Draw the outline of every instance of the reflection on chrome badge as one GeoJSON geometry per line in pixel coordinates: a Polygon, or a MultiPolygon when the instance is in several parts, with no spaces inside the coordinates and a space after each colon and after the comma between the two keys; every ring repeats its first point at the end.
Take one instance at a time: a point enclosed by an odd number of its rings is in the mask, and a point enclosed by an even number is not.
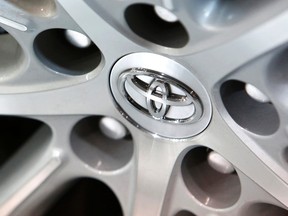
{"type": "Polygon", "coordinates": [[[122,73],[119,78],[122,85],[122,92],[128,101],[136,108],[157,120],[166,121],[173,123],[196,122],[202,115],[202,106],[200,100],[195,91],[176,80],[163,74],[151,70],[140,68],[133,68],[122,73]]]}

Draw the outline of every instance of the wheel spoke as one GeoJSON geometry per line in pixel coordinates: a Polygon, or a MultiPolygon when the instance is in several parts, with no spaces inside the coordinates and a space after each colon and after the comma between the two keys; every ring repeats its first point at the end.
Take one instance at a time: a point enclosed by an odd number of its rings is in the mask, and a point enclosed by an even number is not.
{"type": "Polygon", "coordinates": [[[97,45],[104,54],[108,61],[109,62],[111,56],[114,60],[127,53],[134,51],[137,46],[139,52],[140,47],[139,47],[134,44],[123,35],[111,26],[90,8],[85,2],[80,0],[74,1],[73,6],[69,0],[60,0],[59,2],[63,7],[73,18],[78,24],[85,32],[97,45]],[[96,27],[91,28],[91,23],[86,21],[88,20],[93,21],[93,25],[96,27]],[[99,27],[101,26],[101,32],[99,28],[99,27]],[[131,49],[131,51],[127,50],[131,49]],[[78,9],[81,8],[81,10],[78,9]]]}
{"type": "Polygon", "coordinates": [[[88,83],[86,83],[68,88],[58,89],[49,91],[33,93],[13,94],[9,94],[1,95],[0,100],[1,105],[0,111],[2,114],[11,115],[55,115],[78,114],[82,114],[95,113],[102,114],[106,113],[111,115],[113,111],[113,102],[107,85],[108,85],[107,75],[103,73],[97,80],[93,80],[88,83]],[[99,103],[99,101],[105,101],[105,103],[99,103]]]}
{"type": "MultiPolygon", "coordinates": [[[[287,181],[286,183],[270,169],[270,164],[263,163],[263,161],[266,161],[266,156],[261,154],[256,156],[227,126],[223,121],[218,118],[222,118],[218,114],[214,113],[214,118],[210,125],[201,138],[201,143],[205,144],[209,143],[209,147],[218,152],[231,162],[236,167],[255,182],[278,200],[285,205],[287,202],[287,181]]],[[[284,179],[287,179],[286,175],[284,179]]]]}
{"type": "Polygon", "coordinates": [[[288,18],[287,11],[270,20],[270,22],[262,24],[238,37],[231,40],[226,43],[211,49],[192,55],[188,57],[184,57],[191,65],[203,79],[207,85],[207,88],[213,88],[215,84],[228,75],[232,73],[237,69],[252,60],[286,42],[288,36],[286,31],[281,27],[287,22],[288,18]]]}
{"type": "Polygon", "coordinates": [[[136,189],[136,193],[134,209],[134,215],[160,215],[170,179],[175,163],[182,148],[181,144],[177,146],[172,142],[166,142],[160,139],[154,138],[151,136],[140,134],[136,137],[137,151],[137,160],[136,189]]]}

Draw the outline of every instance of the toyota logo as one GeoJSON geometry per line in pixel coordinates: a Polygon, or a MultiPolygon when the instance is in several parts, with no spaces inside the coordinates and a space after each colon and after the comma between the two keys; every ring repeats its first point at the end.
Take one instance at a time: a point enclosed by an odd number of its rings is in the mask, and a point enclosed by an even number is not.
{"type": "Polygon", "coordinates": [[[201,103],[197,94],[191,88],[172,78],[158,72],[141,68],[134,68],[122,73],[121,78],[122,92],[130,103],[132,105],[139,110],[154,119],[174,123],[184,123],[198,121],[201,117],[203,112],[201,103]]]}
{"type": "Polygon", "coordinates": [[[142,53],[132,53],[124,56],[116,62],[111,70],[109,82],[110,82],[111,95],[113,98],[117,109],[124,118],[138,128],[144,131],[149,132],[157,136],[169,138],[185,138],[197,135],[201,132],[209,125],[212,114],[212,108],[208,92],[195,74],[193,68],[189,66],[185,67],[178,62],[169,58],[157,54],[141,52],[142,53]]]}

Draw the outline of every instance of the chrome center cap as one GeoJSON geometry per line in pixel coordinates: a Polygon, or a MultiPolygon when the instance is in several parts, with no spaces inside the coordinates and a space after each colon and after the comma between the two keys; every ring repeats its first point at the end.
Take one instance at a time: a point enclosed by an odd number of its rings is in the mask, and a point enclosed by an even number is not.
{"type": "Polygon", "coordinates": [[[199,133],[205,129],[209,123],[211,116],[211,104],[207,93],[202,85],[193,74],[193,73],[175,61],[159,55],[148,53],[135,53],[123,57],[116,63],[112,70],[110,78],[111,90],[121,112],[128,120],[146,130],[164,137],[173,138],[183,138],[193,136],[199,133]]]}

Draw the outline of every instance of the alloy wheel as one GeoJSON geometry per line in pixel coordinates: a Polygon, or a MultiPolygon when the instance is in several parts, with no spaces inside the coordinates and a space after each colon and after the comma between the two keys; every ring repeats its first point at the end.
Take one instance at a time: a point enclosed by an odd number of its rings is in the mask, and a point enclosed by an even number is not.
{"type": "Polygon", "coordinates": [[[113,0],[109,1],[91,0],[8,0],[0,2],[0,129],[0,167],[0,215],[99,215],[226,216],[235,215],[239,216],[288,215],[288,93],[288,66],[287,62],[288,33],[285,28],[288,22],[287,1],[249,0],[185,0],[181,1],[163,0],[113,0]]]}

